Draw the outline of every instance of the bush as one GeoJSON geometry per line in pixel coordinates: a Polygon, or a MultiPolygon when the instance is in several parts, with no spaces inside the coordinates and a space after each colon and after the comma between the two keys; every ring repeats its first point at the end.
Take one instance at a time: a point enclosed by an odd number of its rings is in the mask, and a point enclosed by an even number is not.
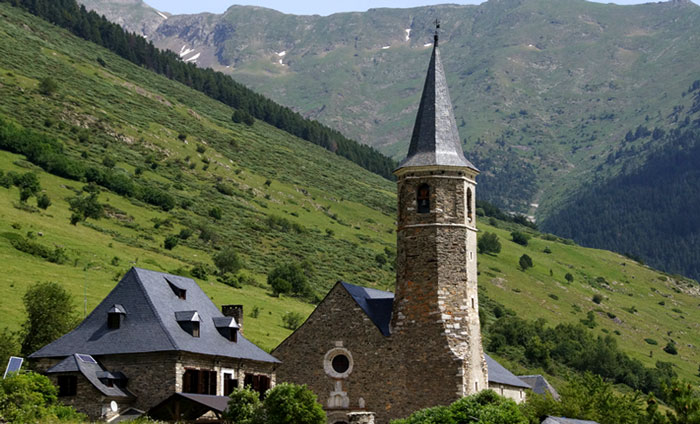
{"type": "Polygon", "coordinates": [[[533,267],[533,262],[531,258],[526,254],[523,254],[519,259],[519,264],[521,268],[523,271],[529,268],[533,267]]]}
{"type": "Polygon", "coordinates": [[[574,278],[572,274],[570,273],[566,273],[565,278],[567,282],[572,283],[574,280],[574,278]]]}
{"type": "Polygon", "coordinates": [[[485,232],[482,236],[478,238],[477,246],[479,253],[492,253],[496,254],[500,252],[502,247],[498,237],[495,233],[485,232]]]}
{"type": "Polygon", "coordinates": [[[550,246],[546,246],[543,250],[543,252],[547,254],[551,254],[552,252],[552,250],[548,247],[550,246]]]}
{"type": "Polygon", "coordinates": [[[665,347],[662,349],[667,353],[668,353],[672,355],[676,355],[678,353],[676,345],[674,341],[669,341],[665,347]]]}
{"type": "Polygon", "coordinates": [[[604,297],[600,294],[594,294],[592,298],[592,301],[597,304],[599,304],[602,302],[603,298],[604,297]]]}
{"type": "Polygon", "coordinates": [[[233,247],[227,247],[213,257],[213,261],[216,266],[219,270],[220,274],[230,273],[234,274],[238,272],[243,266],[242,260],[239,257],[236,251],[233,247]]]}
{"type": "Polygon", "coordinates": [[[41,208],[41,209],[45,210],[51,205],[51,201],[49,197],[45,194],[43,194],[37,197],[37,207],[41,208]]]}
{"type": "Polygon", "coordinates": [[[110,169],[115,167],[116,163],[115,159],[114,159],[110,156],[105,156],[102,161],[102,163],[105,167],[110,168],[110,169]]]}
{"type": "Polygon", "coordinates": [[[158,206],[165,211],[169,211],[175,207],[175,199],[169,194],[161,190],[154,187],[146,186],[142,188],[140,195],[140,199],[152,205],[158,206]]]}
{"type": "Polygon", "coordinates": [[[649,344],[652,345],[658,345],[658,342],[654,339],[649,338],[645,338],[644,341],[649,344]]]}
{"type": "Polygon", "coordinates": [[[202,264],[197,264],[191,269],[190,274],[195,278],[201,279],[203,280],[207,280],[208,274],[207,268],[202,264]]]}
{"type": "Polygon", "coordinates": [[[251,424],[260,423],[259,417],[261,417],[262,403],[257,392],[248,387],[241,389],[234,389],[229,397],[228,407],[221,416],[228,422],[242,424],[251,424]]]}
{"type": "Polygon", "coordinates": [[[183,240],[187,240],[192,234],[193,232],[191,229],[187,228],[183,228],[178,235],[179,238],[183,240]]]}
{"type": "Polygon", "coordinates": [[[295,330],[303,323],[304,319],[303,315],[299,313],[295,312],[286,312],[282,318],[283,323],[283,327],[291,330],[295,330]]]}
{"type": "Polygon", "coordinates": [[[382,253],[380,253],[375,256],[375,260],[377,264],[381,267],[385,265],[387,262],[387,256],[382,253]]]}
{"type": "Polygon", "coordinates": [[[77,413],[71,408],[59,405],[57,399],[57,389],[47,377],[33,372],[22,372],[11,375],[0,381],[0,417],[8,422],[19,424],[27,423],[50,422],[57,419],[79,421],[85,420],[85,416],[77,413]]]}
{"type": "MultiPolygon", "coordinates": [[[[99,219],[103,217],[104,213],[103,205],[98,202],[98,193],[94,192],[86,196],[77,196],[69,199],[70,210],[74,212],[74,216],[79,217],[81,221],[88,218],[99,219]]],[[[71,223],[73,223],[73,217],[71,217],[71,223]]]]}
{"type": "Polygon", "coordinates": [[[223,213],[221,208],[219,207],[214,207],[209,210],[209,216],[217,220],[220,220],[222,217],[223,213]]]}
{"type": "Polygon", "coordinates": [[[298,295],[305,295],[309,294],[309,288],[306,274],[300,265],[296,263],[279,265],[268,274],[267,279],[268,284],[271,286],[275,295],[293,292],[298,295]]]}
{"type": "Polygon", "coordinates": [[[55,80],[49,77],[44,77],[40,82],[38,88],[39,93],[46,96],[50,96],[54,94],[58,89],[58,85],[55,80]]]}
{"type": "Polygon", "coordinates": [[[175,235],[170,235],[165,238],[164,243],[164,248],[168,250],[172,250],[175,246],[176,247],[179,241],[179,237],[175,235]]]}
{"type": "Polygon", "coordinates": [[[512,232],[511,233],[512,241],[523,246],[527,246],[530,238],[530,236],[524,233],[518,231],[514,231],[512,232]]]}
{"type": "Polygon", "coordinates": [[[317,401],[316,395],[305,385],[298,385],[287,383],[282,383],[277,385],[266,393],[266,397],[263,404],[265,412],[265,418],[267,422],[278,424],[325,424],[327,421],[326,415],[322,407],[317,401]]]}
{"type": "Polygon", "coordinates": [[[10,240],[11,245],[18,250],[32,255],[40,257],[52,263],[63,264],[68,259],[64,248],[57,246],[51,249],[41,244],[24,238],[20,236],[10,240]]]}

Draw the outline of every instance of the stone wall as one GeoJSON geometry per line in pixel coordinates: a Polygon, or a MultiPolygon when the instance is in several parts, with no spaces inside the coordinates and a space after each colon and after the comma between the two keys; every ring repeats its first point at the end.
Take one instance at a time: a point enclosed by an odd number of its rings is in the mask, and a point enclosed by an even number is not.
{"type": "Polygon", "coordinates": [[[392,338],[383,336],[380,331],[353,299],[341,284],[336,284],[303,325],[278,346],[272,354],[283,362],[277,369],[278,381],[306,384],[318,397],[318,401],[323,404],[331,423],[348,420],[346,413],[353,411],[374,411],[377,415],[377,423],[387,423],[389,419],[403,416],[405,409],[401,410],[400,402],[406,397],[407,389],[404,365],[399,357],[400,353],[392,344],[392,338]],[[334,377],[326,373],[324,363],[327,353],[335,350],[341,352],[346,349],[352,359],[352,370],[343,377],[334,377]],[[340,400],[341,406],[335,406],[334,399],[340,400]],[[347,406],[342,406],[343,399],[347,406]]]}
{"type": "Polygon", "coordinates": [[[400,173],[398,177],[398,203],[399,217],[397,233],[397,271],[396,298],[392,320],[393,335],[398,339],[406,339],[406,349],[417,340],[431,340],[431,343],[420,343],[418,348],[426,350],[418,356],[436,358],[441,355],[451,356],[455,362],[451,366],[460,379],[452,388],[458,397],[474,393],[487,387],[487,368],[483,358],[478,311],[475,204],[475,186],[474,175],[464,171],[434,168],[400,173]],[[430,207],[428,213],[418,213],[417,194],[419,187],[430,188],[430,207]],[[442,343],[447,343],[450,353],[443,352],[442,343]]]}
{"type": "Polygon", "coordinates": [[[118,412],[129,408],[132,404],[124,402],[124,399],[115,399],[107,397],[93,386],[81,373],[75,372],[69,373],[50,374],[48,377],[54,385],[58,386],[58,376],[63,375],[70,375],[77,376],[77,387],[75,396],[62,396],[57,399],[65,405],[74,407],[78,412],[86,414],[91,421],[102,420],[107,420],[118,414],[118,412]],[[113,412],[109,407],[112,400],[116,400],[119,408],[117,412],[113,412]]]}
{"type": "Polygon", "coordinates": [[[526,393],[524,388],[517,387],[495,383],[489,383],[489,389],[493,390],[498,394],[505,397],[513,400],[517,403],[525,402],[526,398],[526,393]]]}

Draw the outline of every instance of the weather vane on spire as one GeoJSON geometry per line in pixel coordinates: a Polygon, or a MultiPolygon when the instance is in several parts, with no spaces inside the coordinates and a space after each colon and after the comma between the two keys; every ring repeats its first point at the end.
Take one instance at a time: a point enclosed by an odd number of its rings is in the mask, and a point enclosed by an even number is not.
{"type": "Polygon", "coordinates": [[[434,41],[436,47],[438,43],[438,31],[440,28],[440,23],[439,19],[436,19],[434,23],[435,23],[435,28],[434,41]]]}

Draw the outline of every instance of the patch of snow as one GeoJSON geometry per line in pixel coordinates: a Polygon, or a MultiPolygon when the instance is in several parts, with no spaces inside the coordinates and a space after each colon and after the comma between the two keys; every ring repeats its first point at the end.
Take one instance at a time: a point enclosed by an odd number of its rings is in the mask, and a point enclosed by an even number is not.
{"type": "Polygon", "coordinates": [[[392,46],[383,46],[382,49],[388,49],[392,46]]]}
{"type": "Polygon", "coordinates": [[[167,20],[168,18],[167,16],[159,11],[157,11],[155,12],[163,18],[167,20]]]}
{"type": "Polygon", "coordinates": [[[424,47],[430,47],[434,44],[432,43],[428,43],[424,44],[424,47]]]}
{"type": "Polygon", "coordinates": [[[280,58],[278,62],[280,65],[284,65],[283,62],[282,58],[281,60],[280,58]]]}
{"type": "Polygon", "coordinates": [[[185,45],[184,44],[179,53],[180,58],[181,58],[193,52],[194,50],[195,49],[190,49],[185,45]]]}
{"type": "Polygon", "coordinates": [[[410,29],[405,29],[406,34],[405,41],[409,41],[410,39],[410,35],[411,29],[409,28],[410,29]]]}
{"type": "Polygon", "coordinates": [[[284,57],[286,55],[286,51],[281,51],[283,52],[279,52],[275,54],[278,55],[280,57],[284,57]]]}
{"type": "Polygon", "coordinates": [[[534,47],[534,45],[532,44],[528,44],[528,47],[534,47]]]}
{"type": "Polygon", "coordinates": [[[531,203],[531,205],[529,206],[536,208],[540,207],[539,206],[539,204],[535,203],[531,203]]]}
{"type": "Polygon", "coordinates": [[[198,53],[193,56],[187,59],[185,59],[185,62],[193,62],[197,60],[200,57],[201,53],[198,53]]]}

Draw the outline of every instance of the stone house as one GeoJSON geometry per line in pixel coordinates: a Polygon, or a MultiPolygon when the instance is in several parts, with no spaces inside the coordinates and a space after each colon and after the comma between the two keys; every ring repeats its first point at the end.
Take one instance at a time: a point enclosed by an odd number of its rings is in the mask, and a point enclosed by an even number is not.
{"type": "Polygon", "coordinates": [[[315,392],[324,405],[330,424],[347,423],[355,412],[372,412],[379,424],[406,416],[416,410],[437,405],[444,405],[497,384],[499,391],[519,400],[527,385],[501,367],[493,374],[497,381],[490,381],[489,359],[483,353],[480,332],[476,258],[477,248],[475,201],[476,176],[479,172],[464,156],[442,65],[437,33],[407,157],[396,169],[398,199],[396,284],[394,293],[361,287],[342,282],[337,283],[304,323],[274,350],[273,354],[282,361],[276,372],[280,380],[306,384],[315,392]]]}
{"type": "Polygon", "coordinates": [[[148,411],[178,392],[208,396],[226,396],[236,387],[250,385],[262,393],[275,384],[278,360],[249,341],[241,333],[242,308],[232,305],[223,307],[227,314],[221,313],[193,279],[133,267],[97,307],[72,331],[31,355],[39,370],[44,371],[59,388],[60,399],[93,419],[109,419],[131,410],[148,411]]]}

